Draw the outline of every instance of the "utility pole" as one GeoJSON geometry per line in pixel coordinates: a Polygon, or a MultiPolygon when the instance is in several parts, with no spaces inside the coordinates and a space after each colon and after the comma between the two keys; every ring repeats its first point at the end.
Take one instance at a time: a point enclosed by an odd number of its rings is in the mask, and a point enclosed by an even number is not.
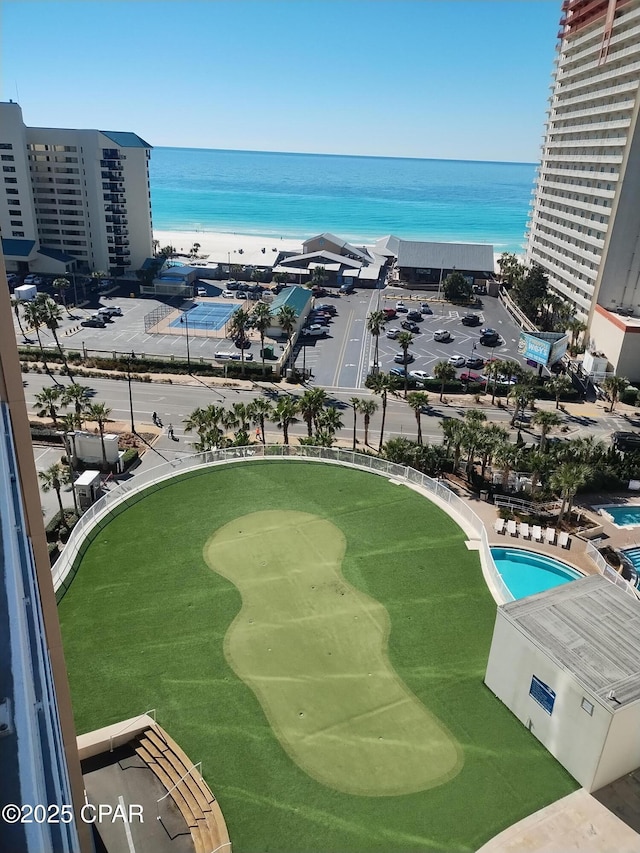
{"type": "Polygon", "coordinates": [[[182,314],[180,318],[180,323],[185,326],[186,330],[186,347],[188,370],[189,374],[191,374],[190,354],[189,337],[188,315],[185,310],[182,314]]]}
{"type": "Polygon", "coordinates": [[[127,375],[128,383],[129,401],[130,409],[131,431],[134,435],[136,431],[135,428],[134,418],[132,397],[131,378],[131,362],[135,357],[135,353],[132,351],[131,355],[127,359],[128,368],[127,375]]]}

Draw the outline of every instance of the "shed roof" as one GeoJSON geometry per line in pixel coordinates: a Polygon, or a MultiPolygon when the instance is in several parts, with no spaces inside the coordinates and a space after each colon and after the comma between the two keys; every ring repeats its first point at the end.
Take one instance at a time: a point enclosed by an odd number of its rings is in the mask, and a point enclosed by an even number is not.
{"type": "Polygon", "coordinates": [[[482,271],[493,276],[494,264],[494,257],[493,246],[489,244],[475,244],[409,241],[399,240],[397,252],[397,266],[403,268],[416,268],[455,269],[459,271],[482,271]]]}
{"type": "Polygon", "coordinates": [[[273,316],[285,305],[293,307],[297,315],[300,316],[302,312],[312,297],[311,293],[308,289],[297,286],[285,287],[274,299],[270,306],[271,315],[273,316]]]}
{"type": "Polygon", "coordinates": [[[591,576],[530,597],[502,605],[500,609],[504,615],[559,665],[569,672],[597,697],[614,709],[640,699],[640,602],[601,576],[591,576]],[[617,702],[607,699],[610,690],[614,691],[617,702]]]}

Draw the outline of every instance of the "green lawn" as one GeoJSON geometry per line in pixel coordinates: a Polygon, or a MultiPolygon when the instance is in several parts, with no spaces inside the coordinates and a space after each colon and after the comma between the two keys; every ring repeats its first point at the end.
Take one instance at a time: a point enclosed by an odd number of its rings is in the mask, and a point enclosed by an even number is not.
{"type": "MultiPolygon", "coordinates": [[[[268,461],[225,466],[176,480],[128,508],[98,533],[59,608],[78,730],[84,732],[156,707],[159,720],[195,761],[202,760],[204,774],[221,803],[235,851],[415,851],[474,850],[498,831],[578,786],[482,683],[496,609],[484,583],[477,554],[466,550],[463,533],[444,513],[414,492],[374,475],[316,463],[268,461]],[[367,796],[344,792],[331,766],[339,758],[316,754],[295,726],[301,722],[307,735],[319,731],[322,715],[335,726],[339,708],[352,707],[339,728],[350,761],[376,762],[350,741],[355,731],[365,744],[371,732],[359,725],[353,678],[367,667],[367,646],[380,691],[401,690],[411,720],[435,746],[433,762],[420,779],[420,767],[407,763],[407,793],[385,797],[374,778],[367,796]],[[327,621],[330,605],[320,604],[322,628],[301,626],[296,640],[286,637],[287,654],[259,671],[274,634],[267,631],[257,642],[247,625],[264,631],[269,613],[291,626],[291,615],[318,602],[304,586],[304,568],[326,583],[344,583],[350,602],[327,621]],[[331,702],[318,706],[323,685],[288,687],[277,700],[274,685],[264,688],[268,675],[300,677],[306,668],[317,678],[322,668],[315,653],[332,636],[343,657],[330,663],[349,678],[343,696],[326,669],[331,702]],[[276,572],[273,585],[289,584],[289,607],[274,613],[274,589],[256,590],[261,562],[274,569],[278,560],[294,574],[295,584],[276,572]],[[313,541],[327,544],[327,567],[308,539],[298,562],[294,560],[301,513],[312,515],[313,541]],[[454,770],[438,785],[439,747],[454,742],[460,758],[454,770]],[[288,533],[280,555],[272,533],[278,510],[288,533]],[[374,618],[366,633],[345,628],[348,617],[374,618]],[[234,530],[251,531],[251,541],[230,547],[234,530]],[[286,718],[288,704],[296,704],[290,719],[286,718]]],[[[362,790],[363,767],[354,767],[352,790],[362,790]]],[[[414,726],[395,720],[403,734],[400,756],[414,726]]],[[[395,759],[385,751],[382,764],[395,759]]]]}

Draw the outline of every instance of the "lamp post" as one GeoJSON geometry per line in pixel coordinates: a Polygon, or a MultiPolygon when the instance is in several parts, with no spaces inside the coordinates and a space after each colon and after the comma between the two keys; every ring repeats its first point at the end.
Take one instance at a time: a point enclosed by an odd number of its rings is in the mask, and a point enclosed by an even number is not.
{"type": "Polygon", "coordinates": [[[131,354],[127,360],[128,367],[127,374],[128,384],[129,400],[130,410],[131,428],[131,432],[135,434],[136,430],[135,429],[133,407],[132,397],[131,378],[131,361],[135,358],[135,354],[132,350],[131,354]]]}
{"type": "Polygon", "coordinates": [[[191,372],[190,355],[189,336],[188,315],[184,311],[180,318],[180,323],[185,326],[186,330],[186,345],[187,359],[188,369],[189,375],[191,372]]]}

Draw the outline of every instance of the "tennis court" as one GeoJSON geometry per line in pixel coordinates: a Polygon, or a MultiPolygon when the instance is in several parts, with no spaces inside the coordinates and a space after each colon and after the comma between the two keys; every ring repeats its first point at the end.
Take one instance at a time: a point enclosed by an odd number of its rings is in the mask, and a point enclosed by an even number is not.
{"type": "MultiPolygon", "coordinates": [[[[217,303],[211,303],[209,304],[199,304],[189,310],[187,317],[188,319],[188,325],[190,329],[208,329],[219,330],[224,326],[238,306],[233,304],[217,303]]],[[[182,325],[181,318],[186,315],[180,314],[180,316],[170,322],[169,326],[173,328],[182,325]]]]}

